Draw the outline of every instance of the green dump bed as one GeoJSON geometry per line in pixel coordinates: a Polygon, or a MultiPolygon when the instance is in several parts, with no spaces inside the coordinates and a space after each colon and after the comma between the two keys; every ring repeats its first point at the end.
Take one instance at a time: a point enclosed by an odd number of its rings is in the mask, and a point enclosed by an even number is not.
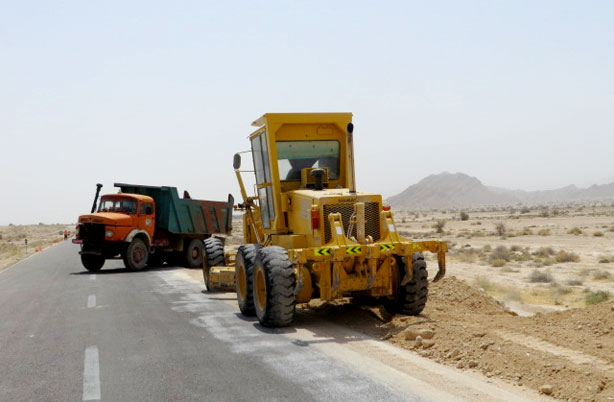
{"type": "Polygon", "coordinates": [[[119,183],[115,183],[115,187],[119,187],[123,193],[128,193],[146,195],[154,198],[156,217],[156,229],[163,229],[176,234],[200,234],[229,233],[231,229],[231,223],[234,198],[229,194],[228,201],[216,201],[191,199],[188,194],[184,192],[184,198],[180,198],[176,187],[160,186],[162,187],[119,183]]]}

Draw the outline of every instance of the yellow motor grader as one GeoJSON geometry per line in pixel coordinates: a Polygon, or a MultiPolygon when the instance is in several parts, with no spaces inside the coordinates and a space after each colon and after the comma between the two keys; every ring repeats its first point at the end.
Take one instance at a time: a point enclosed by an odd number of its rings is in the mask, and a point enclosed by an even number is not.
{"type": "Polygon", "coordinates": [[[235,288],[240,311],[245,315],[256,315],[262,325],[272,327],[287,326],[293,321],[296,304],[309,302],[313,298],[328,300],[349,297],[379,299],[390,312],[417,315],[425,308],[428,292],[427,268],[422,252],[427,251],[437,254],[438,271],[433,280],[437,281],[444,276],[447,245],[439,241],[413,241],[398,235],[390,208],[382,203],[382,195],[356,191],[354,164],[352,113],[268,113],[251,124],[257,128],[249,137],[254,168],[247,171],[255,173],[255,196],[248,196],[242,177],[240,154],[235,154],[233,164],[243,200],[239,207],[243,212],[244,244],[239,247],[236,256],[225,256],[221,239],[211,238],[205,241],[207,258],[203,268],[204,280],[209,291],[218,288],[235,288]]]}

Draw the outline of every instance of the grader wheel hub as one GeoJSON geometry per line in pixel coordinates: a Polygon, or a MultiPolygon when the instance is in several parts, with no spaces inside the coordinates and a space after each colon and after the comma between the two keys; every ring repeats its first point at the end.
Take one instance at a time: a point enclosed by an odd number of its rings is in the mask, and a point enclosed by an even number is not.
{"type": "Polygon", "coordinates": [[[266,289],[266,283],[263,269],[257,269],[255,277],[254,286],[255,299],[257,307],[261,312],[265,310],[267,294],[266,289]]]}

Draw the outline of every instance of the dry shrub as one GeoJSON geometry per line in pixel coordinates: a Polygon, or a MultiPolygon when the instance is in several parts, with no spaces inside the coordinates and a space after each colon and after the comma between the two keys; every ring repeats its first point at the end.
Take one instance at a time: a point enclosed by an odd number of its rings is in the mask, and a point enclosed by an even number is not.
{"type": "Polygon", "coordinates": [[[551,234],[551,233],[550,229],[546,228],[542,229],[540,229],[537,234],[540,236],[550,236],[551,234]]]}
{"type": "Polygon", "coordinates": [[[575,236],[583,234],[583,232],[580,228],[576,227],[574,227],[567,232],[568,234],[577,235],[575,236]]]}
{"type": "Polygon", "coordinates": [[[599,259],[599,263],[610,263],[610,259],[609,259],[606,257],[602,257],[599,259]]]}
{"type": "Polygon", "coordinates": [[[510,261],[510,253],[506,246],[497,246],[492,252],[490,257],[491,261],[493,259],[502,259],[506,261],[510,261]]]}
{"type": "Polygon", "coordinates": [[[437,233],[441,234],[442,233],[446,223],[447,222],[443,219],[439,219],[433,226],[433,228],[435,228],[437,233]]]}
{"type": "Polygon", "coordinates": [[[533,231],[529,227],[524,227],[526,228],[523,228],[522,232],[519,233],[524,236],[533,235],[533,231]]]}
{"type": "Polygon", "coordinates": [[[494,267],[504,267],[507,262],[506,260],[498,258],[494,258],[496,259],[490,259],[490,264],[494,267]]]}
{"type": "Polygon", "coordinates": [[[566,282],[567,285],[572,286],[580,286],[584,283],[583,282],[580,278],[574,278],[576,279],[571,279],[566,282]]]}
{"type": "Polygon", "coordinates": [[[611,278],[611,274],[609,272],[605,271],[595,271],[593,274],[593,279],[598,280],[606,280],[611,278]]]}
{"type": "Polygon", "coordinates": [[[529,277],[529,281],[532,283],[550,283],[554,281],[554,279],[550,273],[546,272],[542,272],[538,270],[533,270],[529,277]]]}
{"type": "Polygon", "coordinates": [[[595,304],[608,300],[610,296],[610,293],[606,291],[591,291],[586,295],[585,300],[587,304],[595,304]]]}
{"type": "Polygon", "coordinates": [[[532,253],[534,256],[541,257],[546,257],[551,256],[555,254],[555,251],[550,247],[542,247],[532,253]]]}
{"type": "Polygon", "coordinates": [[[506,227],[504,223],[502,222],[498,222],[495,226],[496,233],[500,236],[504,236],[506,233],[506,227]]]}
{"type": "Polygon", "coordinates": [[[599,231],[597,231],[593,233],[593,236],[596,237],[602,237],[604,236],[603,232],[599,231]]]}
{"type": "Polygon", "coordinates": [[[563,250],[560,250],[557,254],[556,252],[555,258],[556,262],[560,263],[571,262],[578,262],[580,261],[580,257],[576,254],[574,253],[570,253],[563,250]]]}
{"type": "Polygon", "coordinates": [[[469,214],[467,212],[463,211],[461,211],[460,214],[460,218],[462,221],[466,221],[469,220],[469,214]]]}

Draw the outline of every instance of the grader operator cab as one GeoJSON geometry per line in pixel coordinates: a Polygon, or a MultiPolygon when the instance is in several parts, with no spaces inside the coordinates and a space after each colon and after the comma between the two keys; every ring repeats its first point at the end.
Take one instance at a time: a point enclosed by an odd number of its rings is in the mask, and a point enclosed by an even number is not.
{"type": "Polygon", "coordinates": [[[322,113],[318,114],[266,114],[252,124],[258,128],[249,136],[254,167],[256,196],[248,196],[242,177],[240,153],[235,155],[234,167],[242,195],[244,243],[234,257],[224,258],[222,241],[212,238],[206,240],[207,264],[202,268],[207,289],[234,287],[240,309],[244,315],[256,315],[261,325],[275,327],[290,325],[293,319],[296,304],[309,302],[313,298],[329,300],[345,297],[378,298],[390,312],[417,315],[424,309],[427,300],[428,284],[426,265],[422,252],[427,251],[437,254],[439,269],[433,280],[437,281],[444,276],[446,244],[438,241],[414,241],[404,238],[397,232],[390,208],[383,205],[381,195],[356,191],[354,169],[352,113],[322,113]],[[223,266],[225,260],[235,264],[223,266]]]}

